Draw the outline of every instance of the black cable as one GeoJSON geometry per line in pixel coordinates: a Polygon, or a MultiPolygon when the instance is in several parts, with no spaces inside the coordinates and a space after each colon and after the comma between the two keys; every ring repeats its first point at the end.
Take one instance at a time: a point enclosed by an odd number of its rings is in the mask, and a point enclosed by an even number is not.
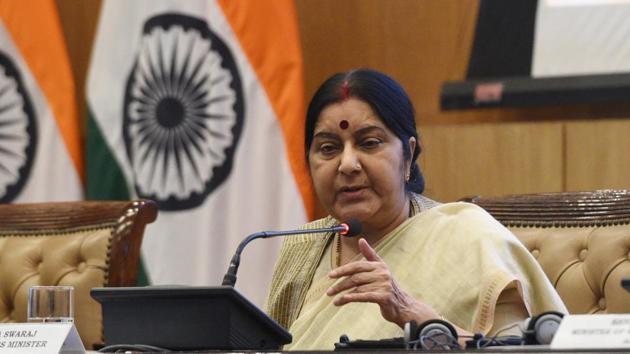
{"type": "Polygon", "coordinates": [[[461,348],[458,341],[451,334],[447,333],[436,333],[429,336],[421,336],[418,340],[414,341],[413,349],[425,349],[432,350],[436,349],[447,350],[453,349],[460,350],[461,348]],[[445,336],[447,339],[447,341],[443,341],[435,339],[440,336],[445,336]],[[433,342],[433,346],[422,345],[426,341],[433,342]],[[417,348],[418,344],[420,344],[422,348],[417,348]]]}
{"type": "Polygon", "coordinates": [[[492,345],[497,345],[501,346],[508,345],[523,345],[523,340],[522,336],[517,336],[513,335],[507,336],[500,336],[500,334],[506,331],[515,327],[520,327],[519,323],[515,323],[511,325],[501,329],[497,332],[491,337],[483,337],[477,341],[476,345],[477,349],[482,349],[492,345]]]}

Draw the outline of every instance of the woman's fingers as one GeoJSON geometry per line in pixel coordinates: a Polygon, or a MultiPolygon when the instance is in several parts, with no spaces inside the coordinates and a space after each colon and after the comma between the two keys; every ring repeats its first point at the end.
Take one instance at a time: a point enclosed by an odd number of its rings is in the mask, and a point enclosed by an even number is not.
{"type": "MultiPolygon", "coordinates": [[[[364,239],[359,239],[359,248],[366,260],[352,262],[335,269],[328,274],[332,278],[343,278],[328,289],[327,295],[332,296],[351,289],[353,293],[381,293],[391,291],[391,276],[388,267],[364,239]]],[[[352,302],[355,297],[350,297],[342,301],[342,303],[352,302]]]]}
{"type": "Polygon", "coordinates": [[[365,239],[361,238],[358,242],[359,242],[359,249],[362,254],[368,262],[364,262],[360,261],[348,263],[333,270],[329,273],[329,277],[334,278],[338,278],[346,276],[360,272],[366,272],[371,271],[375,268],[374,263],[369,262],[379,262],[384,264],[383,260],[378,255],[365,239]]]}
{"type": "Polygon", "coordinates": [[[381,262],[383,261],[380,257],[364,238],[360,238],[358,242],[359,249],[362,254],[368,261],[381,262]]]}
{"type": "Polygon", "coordinates": [[[384,269],[380,269],[371,265],[367,265],[363,266],[357,266],[356,269],[369,269],[372,271],[365,271],[349,274],[328,289],[327,295],[331,296],[346,290],[353,289],[356,291],[361,290],[361,287],[366,288],[373,288],[388,287],[390,280],[389,272],[384,269]],[[365,285],[370,285],[369,287],[365,287],[365,285]]]}
{"type": "Polygon", "coordinates": [[[357,302],[364,302],[375,303],[379,304],[383,302],[385,297],[384,294],[375,292],[349,292],[338,297],[334,299],[333,303],[337,306],[341,306],[348,303],[357,302]]]}
{"type": "Polygon", "coordinates": [[[398,285],[385,262],[364,239],[360,239],[358,243],[359,249],[365,260],[352,262],[335,269],[328,274],[332,278],[342,278],[327,290],[327,296],[336,296],[333,301],[334,305],[339,306],[355,302],[366,302],[378,304],[383,318],[402,327],[411,319],[426,318],[436,318],[436,313],[424,303],[418,301],[408,294],[398,285]]]}
{"type": "Polygon", "coordinates": [[[388,267],[386,264],[368,243],[365,239],[359,239],[358,243],[359,249],[365,260],[358,261],[349,263],[335,269],[328,274],[332,278],[343,278],[327,290],[327,296],[334,296],[347,291],[334,299],[334,304],[338,306],[353,302],[370,302],[379,304],[382,308],[386,306],[393,294],[393,280],[388,267]]]}
{"type": "Polygon", "coordinates": [[[332,296],[349,289],[353,289],[372,282],[371,275],[368,273],[357,273],[346,277],[329,288],[326,295],[332,296]]]}
{"type": "Polygon", "coordinates": [[[369,272],[375,269],[375,265],[372,263],[364,261],[355,261],[357,262],[352,262],[337,268],[333,270],[329,273],[329,277],[334,278],[339,278],[351,275],[362,272],[369,272]]]}

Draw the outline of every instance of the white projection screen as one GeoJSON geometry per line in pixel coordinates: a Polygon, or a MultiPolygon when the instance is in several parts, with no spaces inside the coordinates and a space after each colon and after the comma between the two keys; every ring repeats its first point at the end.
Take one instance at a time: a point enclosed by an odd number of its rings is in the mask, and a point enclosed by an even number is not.
{"type": "Polygon", "coordinates": [[[532,67],[532,77],[540,77],[604,74],[630,72],[630,0],[538,0],[538,7],[535,25],[532,67]]]}

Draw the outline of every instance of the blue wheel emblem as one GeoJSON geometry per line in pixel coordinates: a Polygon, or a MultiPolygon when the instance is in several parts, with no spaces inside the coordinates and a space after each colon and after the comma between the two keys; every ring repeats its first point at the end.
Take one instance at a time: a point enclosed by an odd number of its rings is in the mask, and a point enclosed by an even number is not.
{"type": "Polygon", "coordinates": [[[31,99],[24,86],[20,72],[9,56],[0,51],[0,203],[8,203],[13,201],[20,193],[29,177],[34,160],[37,143],[37,122],[31,99]]]}
{"type": "Polygon", "coordinates": [[[127,82],[124,103],[123,136],[127,153],[134,175],[135,189],[139,197],[155,200],[162,210],[183,210],[197,207],[229,176],[244,121],[244,101],[240,78],[233,56],[224,42],[211,31],[204,20],[178,14],[164,14],[150,18],[145,24],[139,50],[127,82]]]}

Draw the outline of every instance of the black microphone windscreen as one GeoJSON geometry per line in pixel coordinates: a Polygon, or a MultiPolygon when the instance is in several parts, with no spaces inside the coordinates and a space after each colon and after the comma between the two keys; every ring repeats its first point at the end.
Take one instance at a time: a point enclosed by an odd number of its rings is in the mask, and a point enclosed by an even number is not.
{"type": "Polygon", "coordinates": [[[348,231],[343,235],[347,237],[352,237],[358,235],[362,232],[362,226],[360,221],[356,219],[350,219],[345,223],[348,227],[348,231]]]}

